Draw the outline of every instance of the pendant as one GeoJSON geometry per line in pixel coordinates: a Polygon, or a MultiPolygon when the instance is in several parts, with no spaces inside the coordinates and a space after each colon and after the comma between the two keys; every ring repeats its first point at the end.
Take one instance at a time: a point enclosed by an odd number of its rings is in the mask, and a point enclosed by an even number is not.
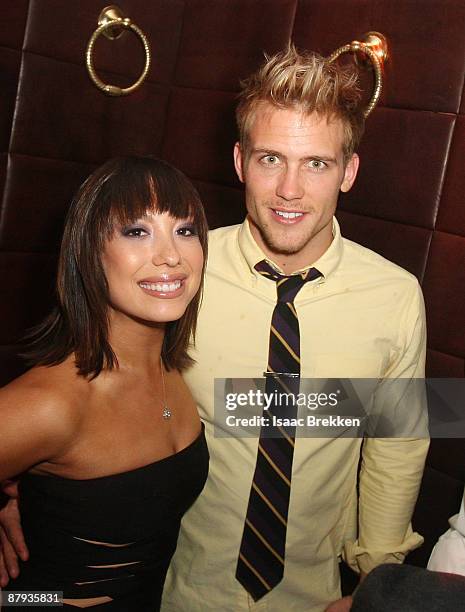
{"type": "Polygon", "coordinates": [[[165,405],[163,409],[162,416],[165,420],[167,420],[171,418],[172,414],[171,410],[165,405]]]}

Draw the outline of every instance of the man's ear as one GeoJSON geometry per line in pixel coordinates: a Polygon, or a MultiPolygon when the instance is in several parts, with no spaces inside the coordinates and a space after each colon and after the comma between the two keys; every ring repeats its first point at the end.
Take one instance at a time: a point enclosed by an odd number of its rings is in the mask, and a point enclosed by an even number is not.
{"type": "Polygon", "coordinates": [[[345,168],[344,177],[340,189],[343,192],[348,192],[351,188],[356,178],[359,166],[359,157],[355,152],[351,158],[348,162],[345,168]]]}
{"type": "Polygon", "coordinates": [[[241,182],[244,182],[243,163],[243,158],[242,153],[239,142],[236,142],[234,148],[234,163],[236,172],[238,177],[241,182]]]}

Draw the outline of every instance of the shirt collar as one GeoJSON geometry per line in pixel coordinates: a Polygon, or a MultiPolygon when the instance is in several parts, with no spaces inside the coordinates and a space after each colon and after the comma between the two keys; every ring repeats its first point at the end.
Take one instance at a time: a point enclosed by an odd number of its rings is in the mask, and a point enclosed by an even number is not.
{"type": "MultiPolygon", "coordinates": [[[[260,261],[266,259],[278,273],[284,274],[278,265],[265,254],[258,245],[252,235],[247,217],[239,229],[238,241],[240,250],[252,274],[256,276],[260,276],[259,272],[256,271],[254,266],[260,261]]],[[[306,271],[310,268],[315,268],[319,270],[325,279],[336,269],[341,259],[343,244],[339,224],[334,216],[332,229],[333,239],[329,247],[318,260],[292,274],[298,274],[306,271]]]]}

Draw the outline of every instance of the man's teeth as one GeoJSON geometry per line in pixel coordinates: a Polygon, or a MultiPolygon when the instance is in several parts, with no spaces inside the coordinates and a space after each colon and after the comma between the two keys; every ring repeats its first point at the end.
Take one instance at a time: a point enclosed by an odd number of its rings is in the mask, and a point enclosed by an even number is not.
{"type": "Polygon", "coordinates": [[[140,282],[139,285],[142,288],[164,293],[174,292],[181,287],[181,280],[177,280],[171,283],[154,283],[140,282]]]}
{"type": "Polygon", "coordinates": [[[280,216],[287,219],[293,219],[298,217],[303,216],[303,213],[297,212],[287,212],[278,210],[274,210],[275,213],[280,216]]]}

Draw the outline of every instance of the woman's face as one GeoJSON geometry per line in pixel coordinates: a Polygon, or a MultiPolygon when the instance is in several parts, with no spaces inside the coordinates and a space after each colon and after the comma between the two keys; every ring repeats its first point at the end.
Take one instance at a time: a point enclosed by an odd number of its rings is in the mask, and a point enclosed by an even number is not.
{"type": "Polygon", "coordinates": [[[109,289],[110,304],[114,315],[140,319],[149,322],[163,323],[179,319],[198,290],[201,280],[203,261],[203,251],[194,225],[190,219],[176,219],[167,213],[148,212],[145,216],[126,226],[116,226],[112,237],[106,242],[102,256],[102,262],[109,289]]]}

